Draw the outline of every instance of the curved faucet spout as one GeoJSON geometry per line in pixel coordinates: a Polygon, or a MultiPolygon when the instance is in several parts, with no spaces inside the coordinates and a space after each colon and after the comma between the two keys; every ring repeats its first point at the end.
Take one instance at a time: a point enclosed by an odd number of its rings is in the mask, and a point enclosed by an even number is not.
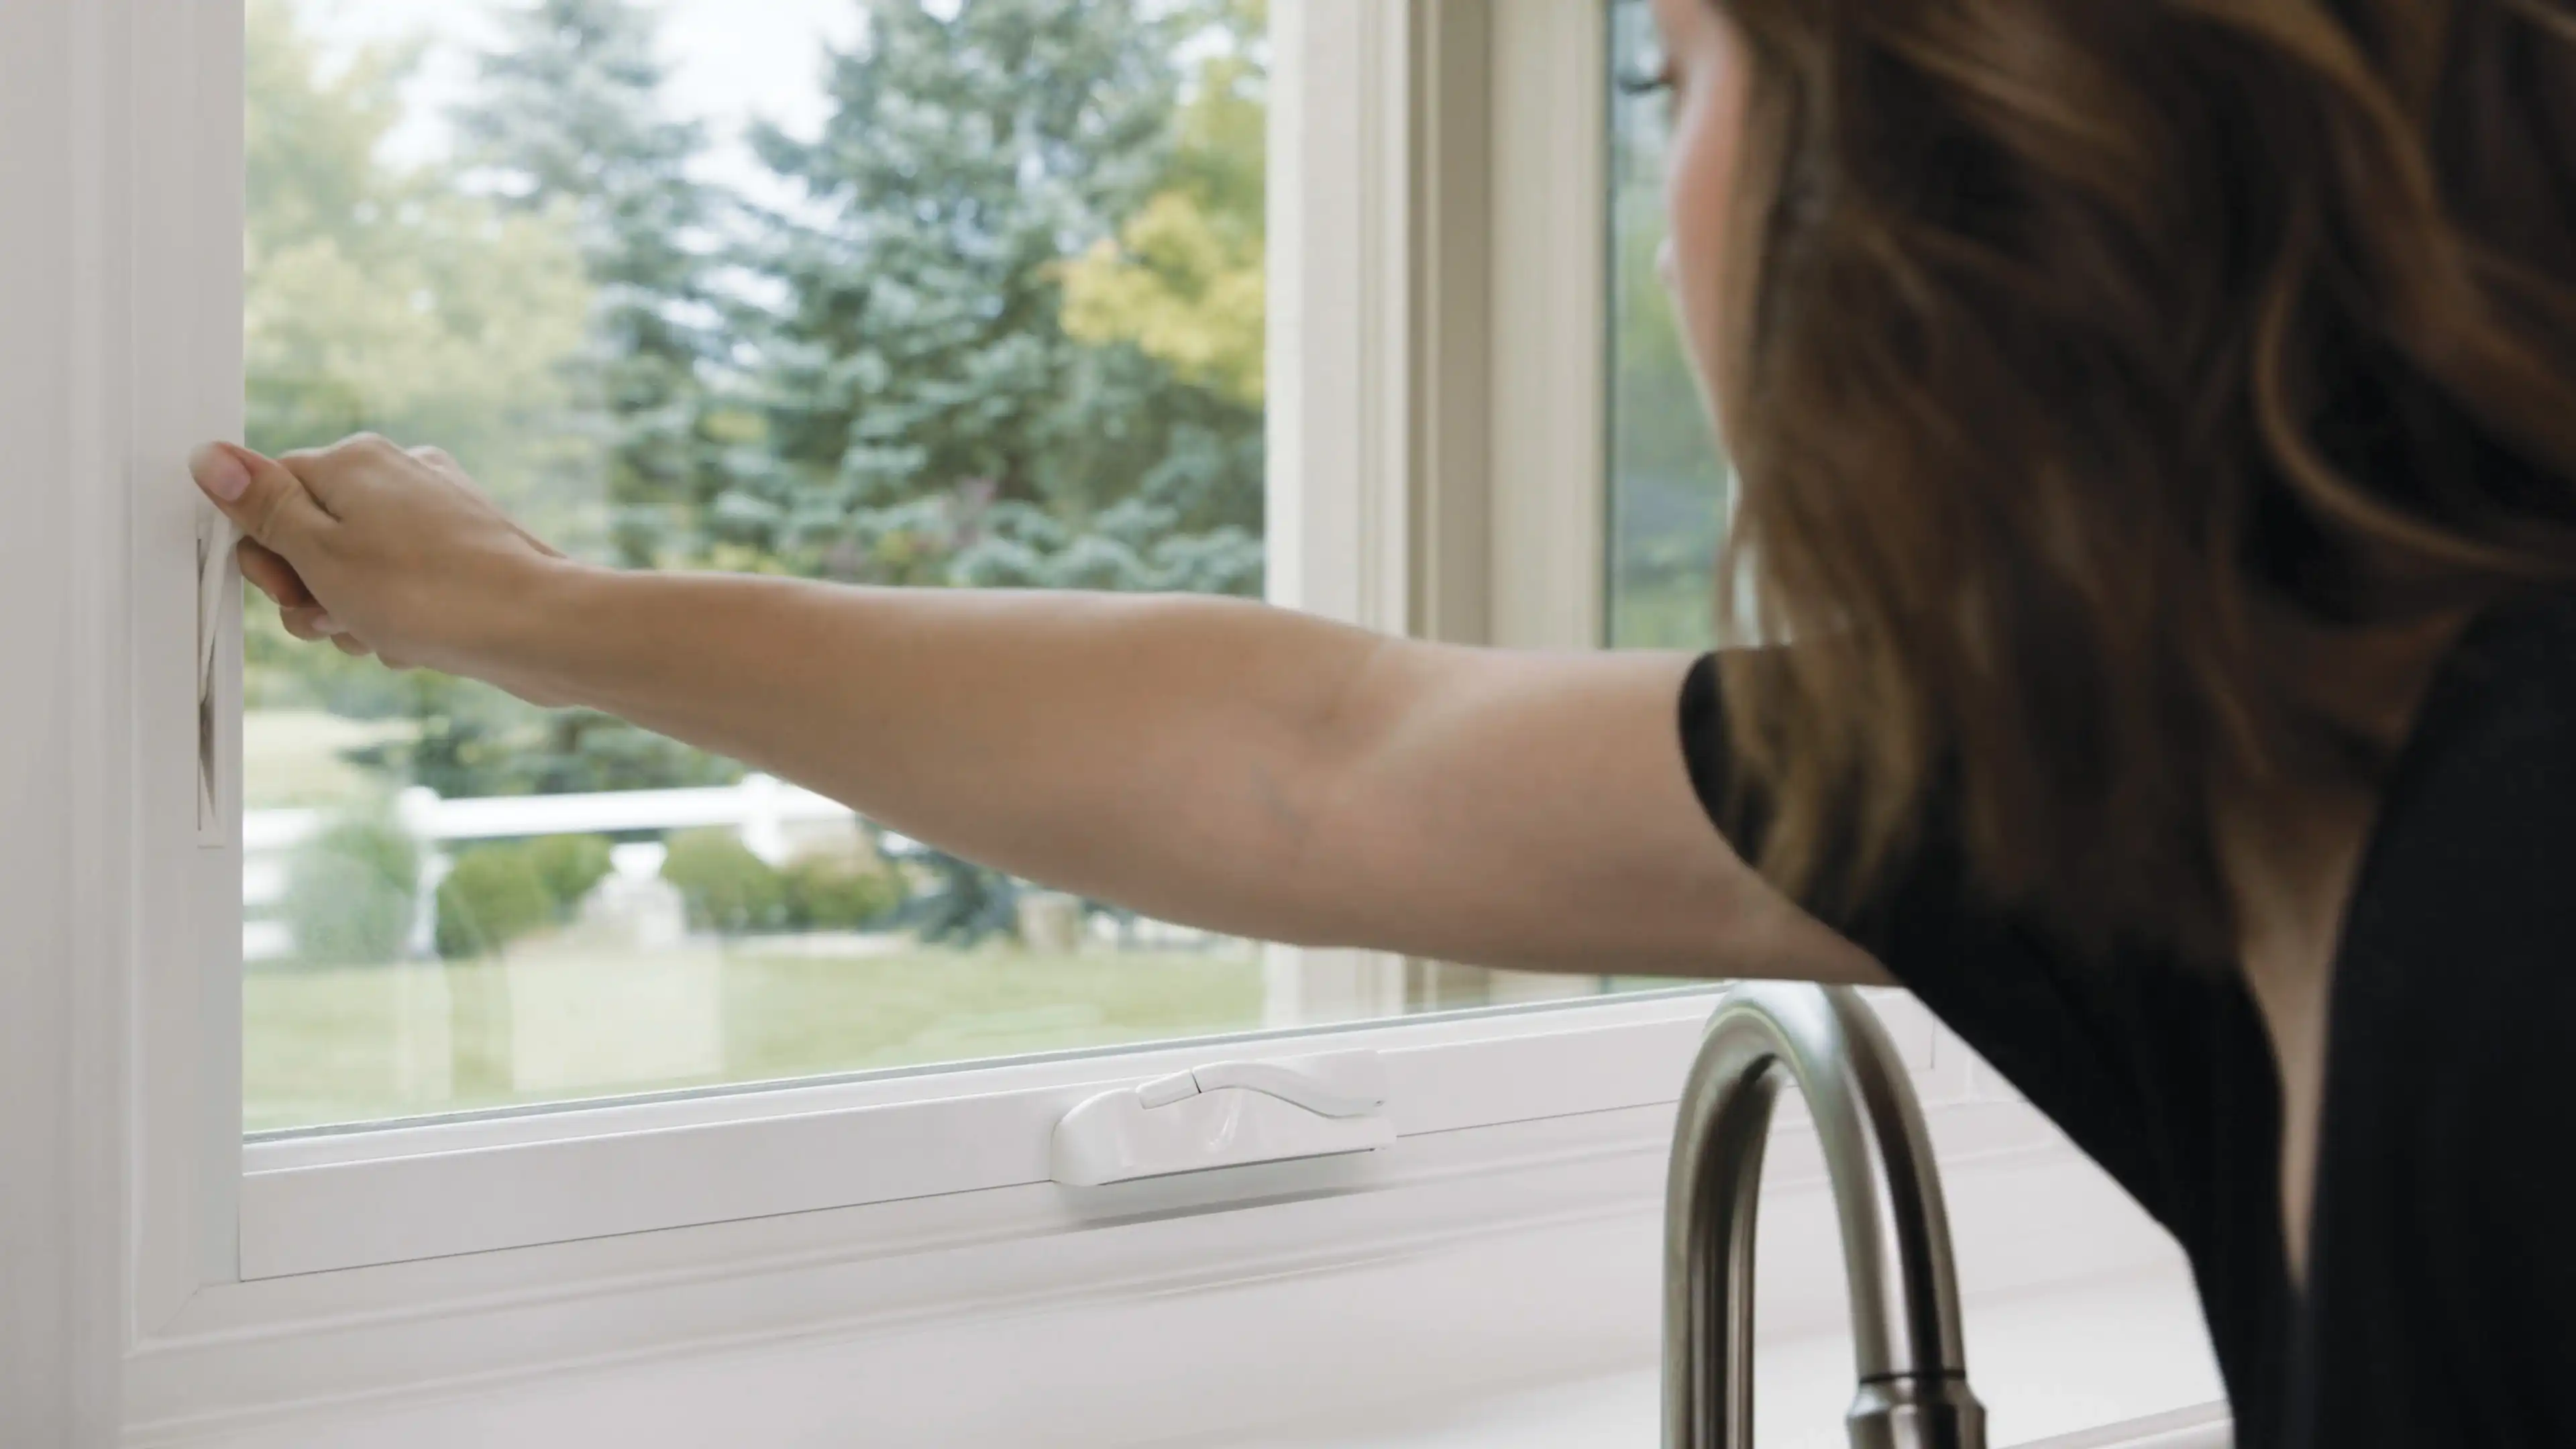
{"type": "Polygon", "coordinates": [[[1794,1079],[1809,1104],[1829,1171],[1846,1261],[1859,1391],[1847,1419],[1853,1449],[1985,1449],[1984,1412],[1968,1387],[1945,1209],[1927,1133],[1904,1067],[1876,1017],[1854,990],[1788,983],[1749,983],[1729,989],[1714,1014],[1682,1099],[1667,1187],[1664,1408],[1666,1449],[1748,1449],[1751,1444],[1755,1222],[1761,1164],[1773,1108],[1782,1081],[1794,1079]]]}

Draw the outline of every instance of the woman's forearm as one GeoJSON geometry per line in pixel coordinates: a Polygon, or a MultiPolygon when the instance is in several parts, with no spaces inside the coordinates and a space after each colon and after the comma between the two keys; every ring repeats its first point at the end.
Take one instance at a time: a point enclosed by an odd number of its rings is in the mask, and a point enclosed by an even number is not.
{"type": "Polygon", "coordinates": [[[1664,655],[1533,655],[1394,640],[1247,603],[1190,597],[847,588],[761,577],[608,572],[569,563],[509,521],[446,457],[364,436],[288,461],[212,444],[193,460],[200,485],[245,532],[244,573],[277,601],[288,633],[356,653],[493,681],[541,703],[584,703],[807,784],[904,833],[1012,872],[1213,930],[1303,944],[1356,945],[1448,960],[1591,972],[1726,973],[1874,980],[1872,963],[1763,886],[1711,828],[1686,779],[1674,711],[1686,659],[1664,655]]]}
{"type": "Polygon", "coordinates": [[[1357,630],[1243,602],[1178,596],[850,588],[763,577],[562,569],[501,670],[545,695],[613,713],[832,795],[885,826],[1016,874],[1220,929],[1275,936],[1304,934],[1292,884],[1338,745],[1340,702],[1380,649],[1409,647],[1357,630]]]}

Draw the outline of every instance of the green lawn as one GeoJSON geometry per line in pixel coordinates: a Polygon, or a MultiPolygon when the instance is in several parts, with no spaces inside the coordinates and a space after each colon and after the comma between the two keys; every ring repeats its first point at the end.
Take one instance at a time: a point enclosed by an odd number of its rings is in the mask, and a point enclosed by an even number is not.
{"type": "Polygon", "coordinates": [[[1261,967],[1252,952],[1094,951],[1048,958],[999,944],[964,952],[904,945],[873,954],[811,955],[696,949],[635,957],[567,946],[523,948],[510,962],[318,968],[258,967],[246,974],[244,1004],[245,1122],[251,1131],[939,1062],[1251,1029],[1262,1024],[1261,967]]]}

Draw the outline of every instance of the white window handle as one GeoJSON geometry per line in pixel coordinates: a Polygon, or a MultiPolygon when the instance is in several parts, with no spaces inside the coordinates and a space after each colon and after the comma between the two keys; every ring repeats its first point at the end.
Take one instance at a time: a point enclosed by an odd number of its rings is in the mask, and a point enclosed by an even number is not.
{"type": "Polygon", "coordinates": [[[228,519],[209,508],[201,516],[197,552],[196,635],[194,657],[196,715],[198,840],[201,846],[220,847],[228,842],[223,815],[224,793],[219,787],[216,669],[224,620],[231,615],[237,595],[236,551],[240,535],[228,519]]]}
{"type": "Polygon", "coordinates": [[[1266,1062],[1224,1062],[1196,1068],[1149,1082],[1135,1089],[1142,1105],[1149,1109],[1166,1106],[1197,1094],[1235,1087],[1271,1096],[1323,1117],[1342,1119],[1373,1115],[1385,1105],[1385,1090],[1374,1052],[1339,1054],[1349,1060],[1337,1063],[1324,1058],[1324,1069],[1295,1070],[1266,1062]]]}
{"type": "Polygon", "coordinates": [[[1351,1051],[1278,1061],[1219,1062],[1091,1096],[1066,1113],[1052,1135],[1052,1177],[1062,1184],[1090,1186],[1256,1163],[1341,1155],[1390,1146],[1396,1141],[1384,1066],[1375,1051],[1351,1051]]]}

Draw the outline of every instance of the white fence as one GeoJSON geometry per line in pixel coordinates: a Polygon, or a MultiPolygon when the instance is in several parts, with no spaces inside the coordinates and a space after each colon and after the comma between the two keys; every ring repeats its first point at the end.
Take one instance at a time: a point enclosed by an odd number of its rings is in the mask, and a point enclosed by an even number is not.
{"type": "MultiPolygon", "coordinates": [[[[787,859],[797,827],[855,824],[855,814],[835,800],[764,775],[751,775],[736,786],[566,795],[447,799],[424,787],[409,788],[397,796],[395,818],[425,847],[413,949],[424,954],[429,950],[436,887],[450,865],[451,843],[575,834],[605,834],[726,828],[738,831],[747,848],[775,865],[787,859]]],[[[325,826],[325,812],[307,809],[247,811],[243,826],[245,959],[262,960],[291,954],[294,940],[285,922],[257,918],[255,913],[283,901],[293,849],[325,826]]],[[[660,867],[661,847],[648,843],[616,848],[619,873],[649,876],[660,867]]],[[[881,845],[898,855],[918,848],[900,837],[887,836],[881,845]]]]}
{"type": "MultiPolygon", "coordinates": [[[[410,951],[421,958],[433,954],[436,889],[452,862],[448,846],[462,842],[583,834],[636,834],[712,828],[735,829],[751,851],[776,865],[791,857],[802,834],[856,826],[855,812],[827,797],[759,774],[735,786],[568,795],[445,799],[421,786],[403,791],[396,799],[395,817],[424,848],[410,951]]],[[[1366,953],[1323,952],[1307,957],[1271,952],[1264,955],[1264,1022],[1275,1027],[1401,1015],[1407,1010],[1406,964],[1366,953]]],[[[285,901],[293,850],[327,825],[327,812],[305,809],[246,811],[244,822],[244,959],[252,962],[293,956],[296,944],[288,922],[261,915],[285,901]]],[[[1117,945],[1201,950],[1227,939],[1190,927],[1142,918],[1091,919],[1087,930],[1113,930],[1117,945]]],[[[1481,1000],[1554,1000],[1593,992],[1597,978],[1506,974],[1481,1000]]],[[[665,854],[661,843],[646,841],[613,846],[614,873],[637,885],[656,877],[665,854]]],[[[882,853],[898,858],[919,853],[924,846],[888,832],[875,842],[882,853]]]]}

